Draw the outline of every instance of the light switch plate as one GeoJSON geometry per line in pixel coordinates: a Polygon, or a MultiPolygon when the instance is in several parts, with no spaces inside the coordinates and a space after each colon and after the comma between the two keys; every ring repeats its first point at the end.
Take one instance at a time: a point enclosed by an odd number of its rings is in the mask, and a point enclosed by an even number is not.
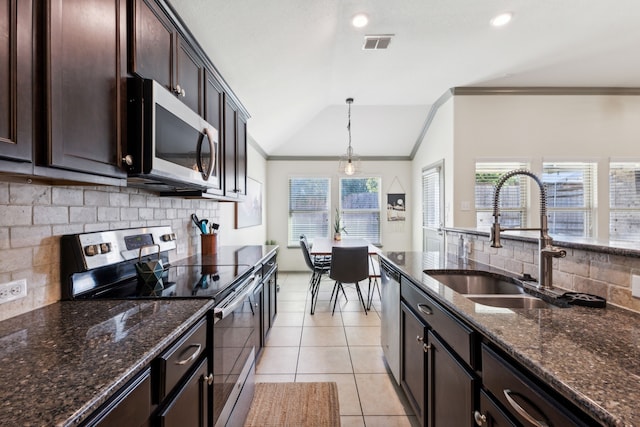
{"type": "Polygon", "coordinates": [[[461,201],[461,211],[470,211],[471,209],[471,202],[469,201],[461,201]]]}
{"type": "Polygon", "coordinates": [[[640,298],[640,275],[632,275],[632,295],[633,297],[640,298]]]}

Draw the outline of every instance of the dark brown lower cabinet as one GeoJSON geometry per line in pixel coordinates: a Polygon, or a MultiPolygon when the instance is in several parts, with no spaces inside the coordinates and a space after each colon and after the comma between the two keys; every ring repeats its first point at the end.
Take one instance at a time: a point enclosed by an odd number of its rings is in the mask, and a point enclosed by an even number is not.
{"type": "Polygon", "coordinates": [[[209,392],[210,388],[207,380],[208,376],[208,361],[205,357],[187,380],[177,391],[157,414],[154,420],[154,425],[165,427],[201,427],[208,424],[209,412],[209,392]]]}
{"type": "Polygon", "coordinates": [[[427,330],[427,326],[411,310],[403,301],[401,304],[401,329],[402,333],[401,342],[401,386],[405,393],[422,427],[426,425],[426,388],[428,379],[425,346],[427,345],[425,341],[427,330]]]}
{"type": "Polygon", "coordinates": [[[502,410],[484,390],[480,390],[480,409],[474,413],[474,419],[477,426],[498,427],[516,427],[517,425],[509,419],[508,415],[502,410]]]}
{"type": "Polygon", "coordinates": [[[150,370],[146,369],[134,379],[96,413],[96,414],[80,425],[85,426],[98,426],[102,427],[119,426],[147,426],[151,409],[151,389],[150,370]]]}
{"type": "Polygon", "coordinates": [[[428,375],[430,379],[428,391],[429,401],[428,410],[429,426],[469,426],[473,424],[474,403],[474,392],[477,382],[475,375],[468,370],[433,332],[428,331],[428,375]]]}

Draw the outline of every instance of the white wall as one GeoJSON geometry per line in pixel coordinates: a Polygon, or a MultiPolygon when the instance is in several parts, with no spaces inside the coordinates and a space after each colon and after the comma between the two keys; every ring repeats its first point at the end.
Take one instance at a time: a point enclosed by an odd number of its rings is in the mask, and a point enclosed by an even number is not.
{"type": "Polygon", "coordinates": [[[220,231],[218,245],[257,245],[264,244],[267,238],[267,208],[269,204],[269,200],[266,193],[267,185],[266,167],[267,161],[259,152],[255,150],[251,144],[248,144],[247,149],[248,158],[247,163],[248,177],[254,179],[262,184],[262,203],[263,207],[262,216],[262,223],[258,226],[236,229],[235,226],[235,208],[236,203],[230,202],[223,202],[219,203],[220,217],[220,231]]]}
{"type": "Polygon", "coordinates": [[[411,164],[411,179],[412,185],[411,198],[414,202],[411,206],[411,217],[414,218],[411,246],[407,246],[404,250],[410,248],[415,251],[422,251],[422,173],[423,169],[437,162],[444,160],[445,202],[445,225],[451,226],[453,220],[451,204],[453,199],[455,167],[453,154],[454,150],[454,98],[449,98],[438,110],[411,164]]]}
{"type": "MultiPolygon", "coordinates": [[[[305,271],[306,267],[299,246],[287,248],[288,234],[288,179],[293,176],[314,177],[332,177],[331,198],[332,212],[338,205],[338,186],[339,178],[337,169],[338,161],[317,161],[269,160],[267,164],[267,179],[268,185],[266,197],[269,201],[267,211],[268,225],[266,238],[276,240],[280,246],[278,257],[279,268],[283,271],[305,271]]],[[[408,161],[361,161],[362,176],[381,176],[382,202],[384,207],[387,193],[400,193],[405,192],[407,196],[407,203],[412,206],[421,200],[411,197],[411,182],[410,173],[412,164],[408,161]]],[[[411,245],[411,232],[412,228],[411,215],[407,215],[406,223],[390,222],[386,221],[386,212],[383,208],[381,215],[381,238],[384,250],[406,250],[411,245]]]]}

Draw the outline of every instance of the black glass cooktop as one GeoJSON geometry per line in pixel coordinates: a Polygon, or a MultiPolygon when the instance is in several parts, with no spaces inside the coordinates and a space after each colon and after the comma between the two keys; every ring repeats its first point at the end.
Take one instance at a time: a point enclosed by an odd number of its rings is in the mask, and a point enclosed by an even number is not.
{"type": "Polygon", "coordinates": [[[97,299],[129,299],[152,298],[211,298],[217,300],[223,299],[232,285],[242,280],[245,275],[251,271],[252,267],[248,265],[173,265],[165,268],[160,279],[144,281],[137,277],[97,290],[89,295],[82,296],[86,298],[97,299]]]}

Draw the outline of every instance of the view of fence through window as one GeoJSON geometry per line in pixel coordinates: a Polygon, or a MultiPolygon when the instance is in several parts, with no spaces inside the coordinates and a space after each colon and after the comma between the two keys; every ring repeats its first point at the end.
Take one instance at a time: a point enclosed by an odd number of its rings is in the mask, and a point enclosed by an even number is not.
{"type": "MultiPolygon", "coordinates": [[[[503,174],[512,170],[526,168],[526,163],[499,163],[477,162],[476,167],[475,190],[476,222],[477,227],[486,229],[490,227],[493,222],[493,209],[495,185],[503,174]]],[[[522,227],[526,225],[526,219],[527,177],[517,175],[506,181],[500,192],[500,225],[505,228],[522,227]]]]}
{"type": "Polygon", "coordinates": [[[549,232],[556,235],[588,237],[592,235],[593,200],[595,199],[595,179],[596,163],[573,162],[565,162],[563,163],[544,163],[542,178],[547,194],[547,209],[549,232]]]}
{"type": "Polygon", "coordinates": [[[368,177],[364,178],[340,178],[340,209],[342,220],[342,226],[345,228],[347,236],[363,238],[368,240],[372,243],[380,243],[380,178],[374,177],[368,177]]]}
{"type": "Polygon", "coordinates": [[[609,182],[610,190],[610,239],[624,241],[638,241],[640,238],[640,163],[624,162],[612,162],[610,165],[609,182]]]}

